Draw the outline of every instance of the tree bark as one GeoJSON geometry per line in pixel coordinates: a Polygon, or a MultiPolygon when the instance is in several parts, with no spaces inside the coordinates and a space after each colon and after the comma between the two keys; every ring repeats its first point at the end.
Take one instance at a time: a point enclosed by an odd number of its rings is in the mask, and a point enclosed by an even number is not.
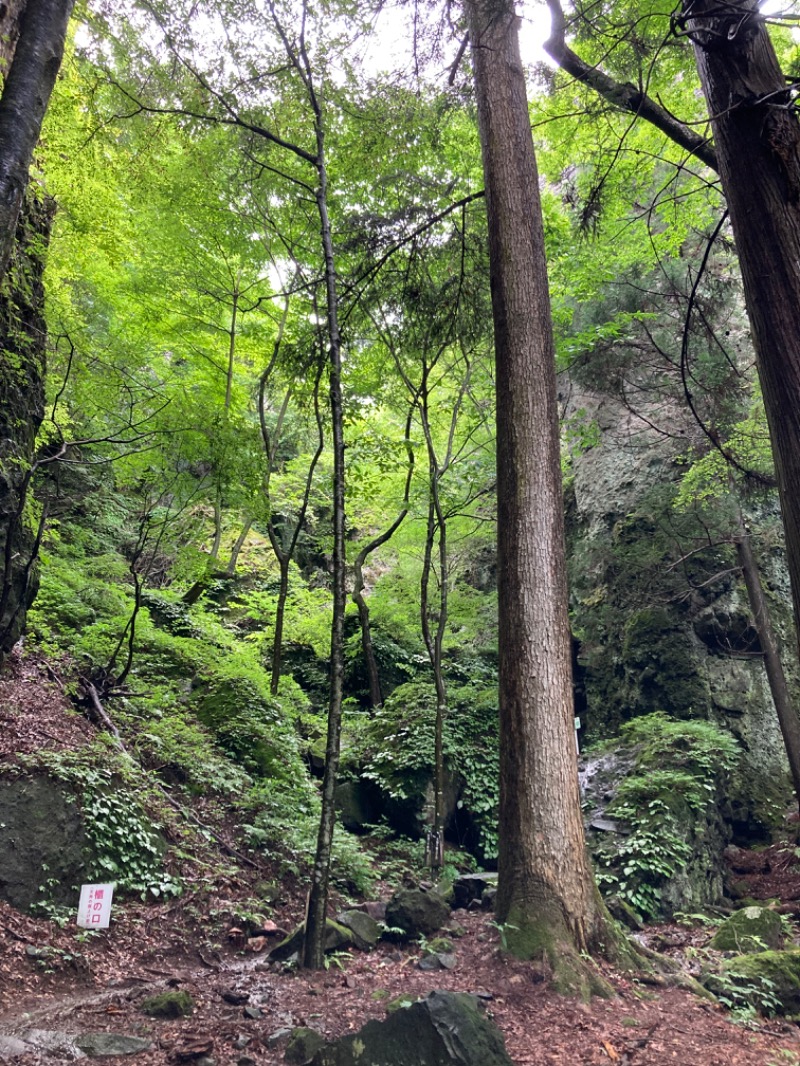
{"type": "Polygon", "coordinates": [[[344,626],[346,603],[345,487],[345,450],[341,377],[342,367],[338,309],[338,296],[334,249],[328,209],[328,179],[324,143],[323,117],[313,88],[309,80],[309,95],[315,114],[318,184],[316,194],[325,272],[329,385],[333,463],[332,525],[333,529],[332,590],[333,594],[330,661],[330,678],[325,767],[322,784],[321,817],[308,903],[302,961],[305,967],[320,969],[324,966],[324,948],[328,891],[335,816],[334,796],[340,755],[344,672],[344,626]]]}
{"type": "Polygon", "coordinates": [[[20,35],[0,101],[0,279],[4,278],[8,270],[33,153],[39,140],[42,123],[62,60],[68,23],[74,0],[28,0],[20,21],[20,35]]]}
{"type": "Polygon", "coordinates": [[[738,518],[738,529],[734,539],[738,560],[743,573],[750,605],[764,658],[765,669],[783,738],[796,798],[800,805],[800,721],[791,700],[781,660],[778,643],[772,628],[769,610],[749,535],[740,511],[738,518]]]}
{"type": "Polygon", "coordinates": [[[497,428],[500,764],[499,882],[496,914],[513,953],[547,961],[560,988],[587,993],[593,980],[579,953],[599,950],[610,930],[593,880],[584,841],[574,737],[564,529],[554,351],[537,172],[512,0],[466,0],[473,62],[488,211],[490,268],[496,354],[497,428]]]}
{"type": "Polygon", "coordinates": [[[775,462],[785,532],[796,627],[800,633],[800,128],[791,95],[755,0],[734,0],[723,7],[708,0],[685,0],[680,25],[692,37],[700,79],[709,109],[723,191],[726,197],[741,267],[746,303],[756,355],[775,462]]]}
{"type": "Polygon", "coordinates": [[[34,597],[38,586],[36,563],[41,532],[36,534],[29,508],[34,470],[35,438],[44,415],[44,387],[46,336],[43,281],[44,251],[48,243],[54,211],[54,203],[47,199],[41,201],[28,190],[19,225],[10,275],[0,292],[0,664],[24,631],[27,609],[34,597]]]}

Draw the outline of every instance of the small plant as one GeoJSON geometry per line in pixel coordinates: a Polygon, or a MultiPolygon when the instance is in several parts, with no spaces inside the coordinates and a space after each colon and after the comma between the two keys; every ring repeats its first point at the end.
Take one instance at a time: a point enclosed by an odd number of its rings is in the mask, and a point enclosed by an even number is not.
{"type": "Polygon", "coordinates": [[[721,1004],[729,1009],[736,1020],[744,1022],[752,1021],[756,1013],[769,1017],[781,1012],[781,1002],[777,995],[775,982],[764,975],[740,972],[734,969],[728,969],[715,975],[713,986],[715,995],[721,1004]]]}
{"type": "Polygon", "coordinates": [[[510,923],[500,923],[490,922],[489,924],[498,930],[502,949],[506,952],[508,949],[508,933],[518,931],[518,927],[510,923]]]}
{"type": "Polygon", "coordinates": [[[800,1054],[789,1049],[780,1049],[774,1053],[774,1057],[767,1063],[767,1066],[800,1066],[800,1054]]]}
{"type": "Polygon", "coordinates": [[[324,966],[327,971],[333,966],[343,971],[346,964],[352,962],[353,957],[351,953],[347,951],[336,951],[328,953],[324,957],[324,966]]]}

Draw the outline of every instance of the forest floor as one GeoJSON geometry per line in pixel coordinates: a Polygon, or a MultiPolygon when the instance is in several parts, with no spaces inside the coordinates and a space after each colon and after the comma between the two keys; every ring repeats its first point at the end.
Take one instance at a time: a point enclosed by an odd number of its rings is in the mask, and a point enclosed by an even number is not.
{"type": "MultiPolygon", "coordinates": [[[[287,1030],[307,1024],[330,1038],[357,1030],[369,1019],[385,1017],[386,1003],[400,995],[421,996],[434,989],[478,993],[503,1035],[515,1066],[584,1066],[613,1063],[630,1066],[800,1066],[800,1028],[794,1021],[757,1019],[737,1024],[722,1007],[683,990],[602,968],[617,996],[584,1004],[555,994],[532,966],[503,954],[491,913],[456,910],[455,969],[432,972],[420,970],[421,946],[381,943],[372,953],[339,953],[322,972],[297,971],[266,960],[273,938],[245,938],[238,930],[262,917],[252,913],[256,882],[274,879],[275,869],[233,868],[227,859],[211,877],[207,871],[176,900],[156,902],[125,901],[115,908],[110,929],[88,935],[73,925],[25,915],[0,902],[0,1034],[12,1037],[33,1029],[78,1034],[103,1031],[150,1038],[153,1048],[125,1060],[140,1066],[197,1062],[210,1055],[218,1066],[282,1063],[287,1030]],[[162,1021],[146,1017],[139,1008],[143,997],[170,989],[189,991],[196,1007],[190,1017],[162,1021]]],[[[0,680],[0,766],[18,751],[77,744],[92,731],[79,717],[64,715],[66,703],[52,686],[46,700],[29,669],[18,664],[0,680]]],[[[736,875],[748,883],[752,898],[800,899],[800,878],[780,846],[758,852],[734,854],[736,875]]],[[[681,960],[690,974],[711,935],[705,928],[671,924],[648,928],[647,943],[681,960]]],[[[281,930],[291,930],[302,914],[303,884],[286,878],[268,916],[281,930]]],[[[72,1061],[69,1053],[36,1051],[13,1057],[18,1066],[72,1061]]],[[[387,898],[395,886],[380,883],[377,894],[387,898]]]]}

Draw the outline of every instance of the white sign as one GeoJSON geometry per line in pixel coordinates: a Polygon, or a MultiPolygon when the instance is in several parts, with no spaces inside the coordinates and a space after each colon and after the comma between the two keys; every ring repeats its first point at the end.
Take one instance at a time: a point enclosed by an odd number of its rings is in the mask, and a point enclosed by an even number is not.
{"type": "Polygon", "coordinates": [[[113,884],[82,885],[77,918],[77,925],[82,928],[89,929],[108,929],[110,922],[111,906],[114,887],[113,884]]]}

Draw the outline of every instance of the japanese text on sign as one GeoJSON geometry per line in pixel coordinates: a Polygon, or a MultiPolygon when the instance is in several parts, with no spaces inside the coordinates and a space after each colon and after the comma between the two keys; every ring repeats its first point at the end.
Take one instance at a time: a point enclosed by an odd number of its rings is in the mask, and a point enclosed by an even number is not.
{"type": "Polygon", "coordinates": [[[82,885],[77,920],[78,927],[89,929],[105,929],[109,927],[114,884],[101,884],[99,885],[82,885]]]}

